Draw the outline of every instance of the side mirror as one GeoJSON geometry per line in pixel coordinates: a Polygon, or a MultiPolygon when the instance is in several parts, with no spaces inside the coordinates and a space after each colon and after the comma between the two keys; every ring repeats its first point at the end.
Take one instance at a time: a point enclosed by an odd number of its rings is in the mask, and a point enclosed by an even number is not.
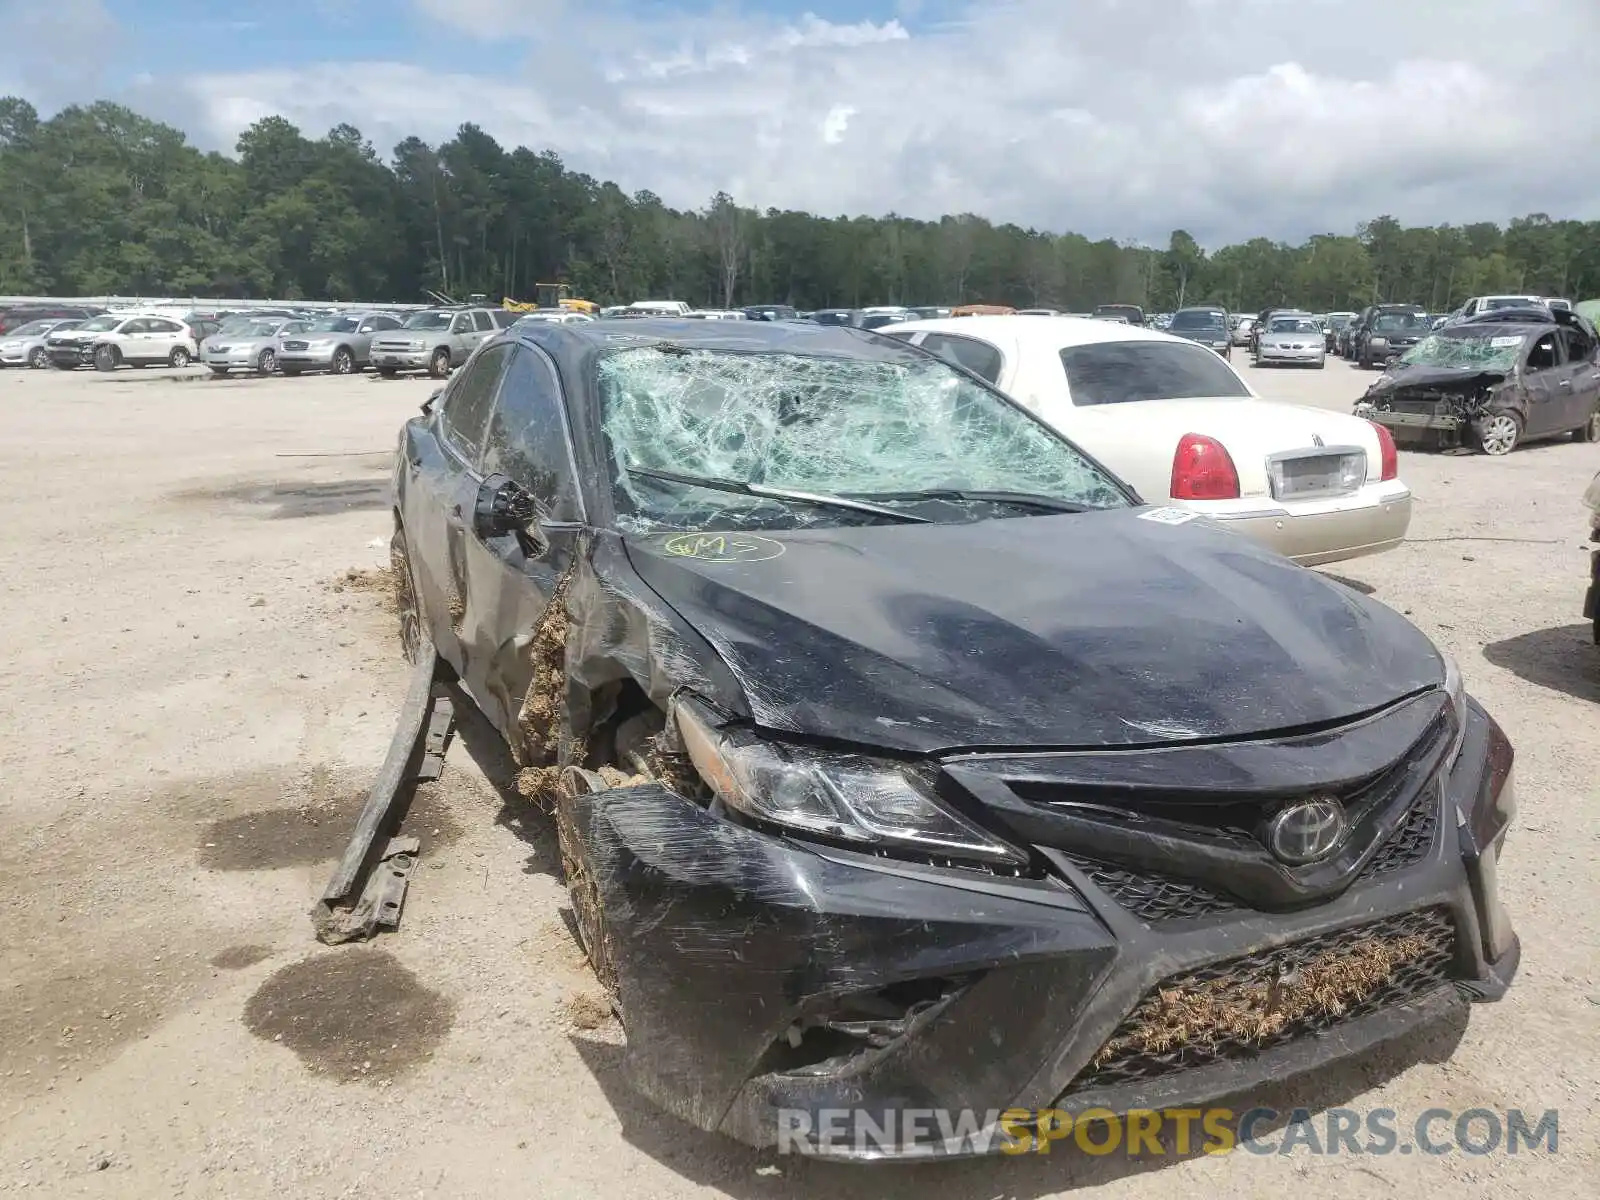
{"type": "Polygon", "coordinates": [[[486,539],[510,535],[516,535],[529,556],[538,557],[548,549],[548,540],[539,527],[540,512],[536,498],[519,484],[501,473],[486,478],[480,486],[474,514],[474,527],[479,536],[486,539]]]}
{"type": "Polygon", "coordinates": [[[425,415],[431,415],[436,402],[443,393],[444,389],[441,388],[434,391],[421,406],[421,412],[425,415]]]}

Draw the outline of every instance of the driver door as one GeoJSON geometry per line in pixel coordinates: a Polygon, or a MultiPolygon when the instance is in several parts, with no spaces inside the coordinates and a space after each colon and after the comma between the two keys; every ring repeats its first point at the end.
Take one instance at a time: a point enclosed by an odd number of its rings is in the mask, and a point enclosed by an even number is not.
{"type": "Polygon", "coordinates": [[[1563,428],[1565,403],[1562,398],[1563,366],[1562,351],[1558,330],[1552,329],[1536,338],[1528,351],[1523,370],[1523,382],[1528,401],[1523,437],[1537,437],[1553,433],[1563,428]]]}
{"type": "MultiPolygon", "coordinates": [[[[517,720],[535,673],[532,639],[560,578],[571,566],[585,521],[564,398],[555,365],[541,350],[514,344],[484,441],[481,504],[496,491],[511,488],[531,500],[539,515],[533,523],[504,534],[475,530],[465,544],[467,581],[470,590],[472,693],[485,713],[513,745],[520,734],[517,720]]],[[[489,347],[480,358],[501,348],[489,347]]]]}

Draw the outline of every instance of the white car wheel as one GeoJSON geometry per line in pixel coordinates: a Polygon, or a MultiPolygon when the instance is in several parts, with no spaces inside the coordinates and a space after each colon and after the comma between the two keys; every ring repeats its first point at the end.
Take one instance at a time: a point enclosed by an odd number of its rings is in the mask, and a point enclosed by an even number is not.
{"type": "Polygon", "coordinates": [[[1477,430],[1480,446],[1487,455],[1502,456],[1511,452],[1517,446],[1520,436],[1520,424],[1513,415],[1505,413],[1496,413],[1479,422],[1477,430]]]}

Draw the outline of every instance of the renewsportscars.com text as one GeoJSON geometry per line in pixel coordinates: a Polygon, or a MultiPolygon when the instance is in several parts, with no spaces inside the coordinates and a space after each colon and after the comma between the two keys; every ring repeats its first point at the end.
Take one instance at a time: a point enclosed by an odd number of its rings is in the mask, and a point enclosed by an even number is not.
{"type": "Polygon", "coordinates": [[[1050,1154],[1053,1147],[1095,1155],[1121,1154],[1131,1157],[1246,1152],[1259,1155],[1477,1155],[1560,1152],[1558,1110],[1541,1111],[1431,1108],[1406,1117],[1391,1109],[1332,1108],[1315,1115],[1305,1108],[1285,1113],[1259,1106],[1240,1112],[1227,1108],[1134,1110],[1120,1117],[1102,1109],[987,1110],[903,1109],[875,1113],[857,1109],[779,1110],[778,1153],[875,1155],[900,1153],[915,1145],[932,1154],[1050,1154]]]}

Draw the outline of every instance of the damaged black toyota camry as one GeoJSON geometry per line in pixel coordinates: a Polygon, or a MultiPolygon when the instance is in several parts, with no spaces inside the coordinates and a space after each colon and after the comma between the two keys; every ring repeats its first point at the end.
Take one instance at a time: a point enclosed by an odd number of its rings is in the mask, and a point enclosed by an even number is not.
{"type": "MultiPolygon", "coordinates": [[[[524,793],[553,812],[576,923],[588,958],[617,1001],[635,1086],[682,1119],[761,1146],[829,1111],[1139,1108],[1196,1102],[1357,1054],[1508,988],[1520,948],[1496,893],[1497,858],[1513,813],[1512,748],[1439,649],[1391,609],[1179,509],[1148,507],[1109,472],[974,375],[903,343],[851,328],[652,320],[520,326],[489,341],[400,435],[393,552],[407,647],[433,646],[512,749],[524,793]]],[[[871,1155],[969,1154],[989,1144],[971,1133],[904,1138],[871,1155]]],[[[812,1150],[863,1157],[859,1146],[812,1140],[812,1150]]]]}

